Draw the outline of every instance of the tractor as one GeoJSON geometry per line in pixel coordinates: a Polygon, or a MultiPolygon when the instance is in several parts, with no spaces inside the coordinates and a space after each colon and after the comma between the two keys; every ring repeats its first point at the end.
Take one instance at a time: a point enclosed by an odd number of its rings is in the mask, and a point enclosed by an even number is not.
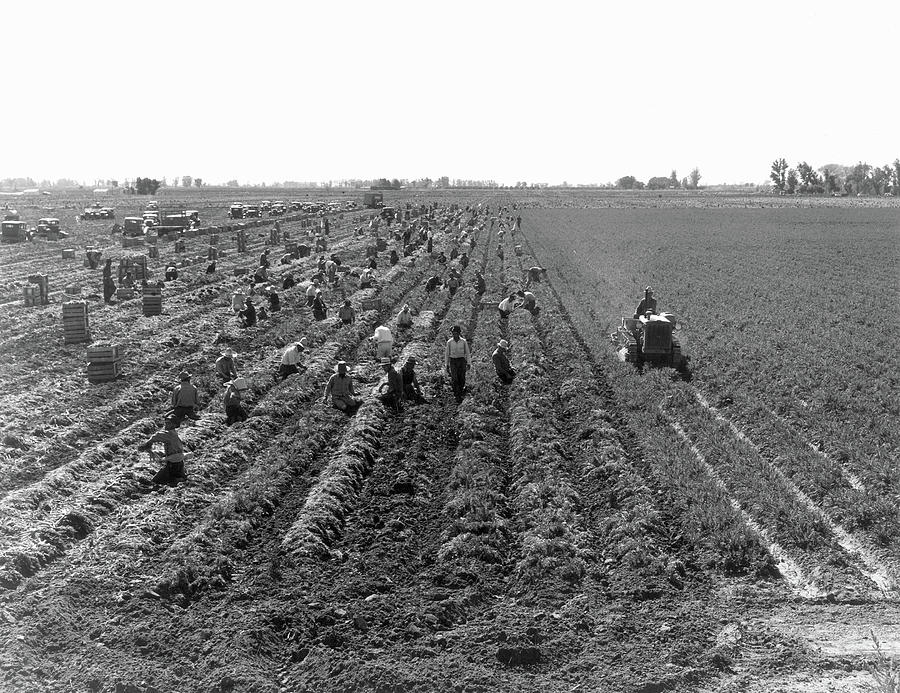
{"type": "Polygon", "coordinates": [[[686,369],[688,357],[683,355],[679,340],[673,334],[677,325],[676,317],[669,313],[654,313],[649,311],[635,318],[622,318],[622,323],[610,338],[617,347],[617,355],[620,361],[634,363],[640,366],[644,364],[674,368],[680,370],[686,369]]]}

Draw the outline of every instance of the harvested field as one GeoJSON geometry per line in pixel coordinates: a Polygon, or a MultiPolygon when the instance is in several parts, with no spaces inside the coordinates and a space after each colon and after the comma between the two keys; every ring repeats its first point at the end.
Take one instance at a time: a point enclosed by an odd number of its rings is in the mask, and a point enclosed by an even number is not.
{"type": "MultiPolygon", "coordinates": [[[[615,691],[863,690],[898,652],[900,573],[897,398],[900,226],[894,209],[841,200],[792,207],[775,198],[467,191],[409,195],[410,223],[427,217],[434,233],[434,254],[423,245],[404,258],[396,226],[385,234],[374,288],[359,288],[352,279],[324,290],[330,316],[317,322],[306,304],[305,283],[316,271],[317,253],[279,265],[285,244],[269,245],[270,222],[246,228],[248,251],[237,252],[235,228],[219,230],[217,271],[207,274],[209,231],[187,239],[184,254],[165,242],[148,264],[156,281],[168,261],[181,262],[179,279],[164,284],[162,316],[143,316],[139,299],[103,304],[100,273],[60,255],[61,242],[0,247],[0,348],[3,352],[0,434],[0,640],[0,689],[14,691],[615,691]],[[642,369],[617,361],[609,338],[622,316],[630,317],[645,284],[654,285],[662,308],[676,313],[689,370],[642,369]],[[171,391],[184,368],[192,372],[203,404],[197,421],[179,429],[188,449],[187,481],[172,487],[151,482],[158,465],[135,448],[160,426],[171,391]],[[124,374],[110,383],[88,384],[84,344],[63,344],[62,287],[74,282],[88,304],[92,338],[124,348],[124,374]],[[238,326],[230,301],[265,247],[272,249],[271,283],[292,271],[300,283],[280,292],[282,308],[248,330],[238,326]],[[427,402],[392,413],[376,397],[383,377],[370,337],[380,323],[392,328],[398,366],[413,355],[427,402]],[[213,363],[225,346],[235,349],[240,375],[248,379],[247,421],[228,427],[213,363]],[[457,404],[444,368],[444,344],[457,324],[473,350],[466,396],[457,404]],[[350,416],[322,402],[322,390],[338,359],[347,361],[363,404],[350,416]],[[515,310],[504,320],[496,307],[539,264],[548,273],[531,287],[541,311],[515,310]],[[306,336],[305,369],[281,382],[274,379],[284,345],[306,336]],[[51,305],[25,308],[20,293],[30,273],[51,277],[51,305]],[[505,386],[496,377],[490,355],[501,338],[509,341],[516,380],[505,386]],[[437,259],[464,227],[474,240],[467,265],[437,259]],[[427,291],[428,277],[447,278],[450,266],[461,270],[460,289],[427,291]],[[343,326],[334,314],[345,296],[357,310],[355,324],[343,326]],[[395,315],[404,303],[412,307],[414,326],[398,329],[395,315]],[[484,272],[486,292],[474,291],[474,270],[484,272]],[[402,251],[394,267],[386,261],[391,247],[402,251]]],[[[327,250],[359,269],[374,239],[362,210],[332,216],[327,250]]],[[[109,240],[109,222],[81,222],[69,245],[99,244],[111,258],[124,256],[109,240]]],[[[193,201],[212,225],[225,226],[225,198],[193,201]]],[[[293,239],[304,239],[313,219],[299,214],[278,219],[293,239]]]]}

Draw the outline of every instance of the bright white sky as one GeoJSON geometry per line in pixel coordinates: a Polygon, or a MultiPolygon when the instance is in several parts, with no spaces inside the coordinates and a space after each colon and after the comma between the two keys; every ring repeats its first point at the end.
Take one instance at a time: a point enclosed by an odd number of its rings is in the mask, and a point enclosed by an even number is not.
{"type": "Polygon", "coordinates": [[[676,0],[511,2],[491,1],[248,2],[16,0],[3,5],[4,94],[0,177],[100,179],[194,175],[212,183],[385,177],[491,179],[501,182],[604,183],[629,174],[644,180],[677,169],[680,178],[697,165],[705,183],[765,181],[772,160],[783,155],[789,162],[885,164],[900,156],[898,64],[900,0],[871,0],[864,3],[782,0],[746,2],[676,0]]]}

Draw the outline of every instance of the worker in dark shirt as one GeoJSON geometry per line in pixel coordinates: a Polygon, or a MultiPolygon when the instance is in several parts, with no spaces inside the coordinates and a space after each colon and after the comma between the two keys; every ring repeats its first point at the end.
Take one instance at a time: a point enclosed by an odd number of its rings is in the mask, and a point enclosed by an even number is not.
{"type": "Polygon", "coordinates": [[[415,368],[417,361],[414,356],[409,356],[401,369],[400,374],[402,378],[404,395],[407,400],[419,404],[428,403],[423,394],[415,372],[415,368]]]}
{"type": "Polygon", "coordinates": [[[176,423],[176,427],[180,425],[184,418],[199,419],[199,415],[196,413],[199,406],[198,392],[196,387],[190,382],[191,378],[191,374],[186,371],[182,371],[179,376],[180,382],[173,391],[171,399],[172,412],[171,417],[176,423]]]}
{"type": "Polygon", "coordinates": [[[506,384],[511,384],[516,374],[510,363],[508,356],[509,344],[506,339],[501,339],[492,355],[492,360],[499,379],[506,384]]]}
{"type": "Polygon", "coordinates": [[[648,312],[656,313],[657,309],[657,301],[653,295],[652,287],[648,286],[645,289],[644,297],[640,302],[633,316],[635,319],[643,315],[648,312]]]}
{"type": "Polygon", "coordinates": [[[230,426],[235,423],[245,421],[249,416],[242,406],[241,402],[242,396],[242,390],[246,389],[246,381],[243,379],[237,379],[225,383],[226,387],[223,400],[226,416],[226,425],[230,426]]]}
{"type": "Polygon", "coordinates": [[[245,300],[245,308],[237,313],[239,319],[240,319],[242,327],[247,328],[255,326],[257,321],[257,313],[251,298],[247,297],[245,300]]]}
{"type": "Polygon", "coordinates": [[[398,414],[401,410],[401,403],[404,393],[404,385],[402,377],[398,371],[393,366],[390,357],[382,357],[380,362],[387,377],[386,382],[382,384],[379,390],[379,398],[384,405],[390,408],[398,414]]]}

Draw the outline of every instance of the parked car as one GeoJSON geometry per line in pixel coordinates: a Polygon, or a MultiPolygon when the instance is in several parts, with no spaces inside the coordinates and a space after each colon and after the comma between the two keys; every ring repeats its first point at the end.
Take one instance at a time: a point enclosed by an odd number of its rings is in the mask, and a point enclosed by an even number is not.
{"type": "Polygon", "coordinates": [[[45,238],[48,240],[59,240],[68,237],[68,233],[60,229],[60,220],[56,218],[40,218],[35,231],[35,236],[45,238]]]}
{"type": "Polygon", "coordinates": [[[235,203],[230,206],[229,213],[230,219],[240,219],[244,218],[245,213],[245,209],[243,203],[235,203]]]}
{"type": "Polygon", "coordinates": [[[261,216],[260,207],[255,205],[249,205],[245,207],[244,214],[245,218],[257,218],[261,216]]]}

